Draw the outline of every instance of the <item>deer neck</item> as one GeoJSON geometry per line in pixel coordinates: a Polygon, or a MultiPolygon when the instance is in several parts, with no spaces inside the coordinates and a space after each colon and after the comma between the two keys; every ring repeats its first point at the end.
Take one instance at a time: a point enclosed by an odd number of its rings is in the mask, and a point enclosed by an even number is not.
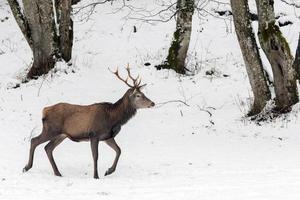
{"type": "Polygon", "coordinates": [[[113,105],[112,114],[111,118],[113,121],[114,126],[121,126],[124,124],[136,114],[136,109],[131,105],[127,96],[125,95],[115,103],[113,105]]]}

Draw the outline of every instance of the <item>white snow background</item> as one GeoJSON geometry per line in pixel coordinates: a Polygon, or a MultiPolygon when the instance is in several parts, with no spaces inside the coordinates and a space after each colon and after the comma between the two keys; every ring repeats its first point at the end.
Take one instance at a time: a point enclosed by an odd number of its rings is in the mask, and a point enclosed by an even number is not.
{"type": "MultiPolygon", "coordinates": [[[[53,73],[13,88],[20,82],[31,62],[31,52],[16,23],[5,0],[0,0],[0,200],[45,200],[62,199],[153,200],[293,200],[300,199],[300,168],[299,103],[294,107],[291,113],[272,121],[257,124],[244,117],[248,110],[251,100],[251,90],[235,33],[231,17],[214,17],[206,13],[202,19],[195,14],[193,24],[193,31],[190,45],[188,66],[197,68],[195,76],[179,76],[172,71],[164,70],[157,71],[154,67],[166,57],[175,26],[175,21],[146,23],[139,20],[125,18],[130,11],[127,7],[120,10],[120,3],[98,5],[88,21],[82,19],[82,12],[74,16],[74,45],[72,67],[59,62],[53,73]],[[66,102],[78,104],[90,104],[104,101],[115,102],[124,94],[127,89],[125,84],[119,81],[107,68],[119,68],[123,75],[127,75],[124,69],[128,62],[134,75],[141,75],[143,83],[148,83],[144,93],[158,105],[154,109],[139,110],[136,116],[124,126],[116,139],[123,151],[116,172],[109,176],[103,177],[106,170],[112,163],[115,153],[102,142],[99,147],[99,171],[101,176],[99,180],[92,179],[92,159],[89,142],[75,143],[66,139],[55,151],[54,156],[63,177],[55,177],[42,144],[36,150],[33,168],[25,174],[21,172],[28,159],[30,139],[41,132],[41,111],[43,107],[60,102],[66,102]],[[159,104],[170,100],[180,100],[186,102],[189,106],[179,102],[159,104]],[[208,70],[216,72],[213,76],[205,75],[208,70]],[[133,33],[134,24],[137,28],[137,32],[133,33]],[[148,61],[151,66],[143,66],[148,61]]],[[[283,16],[279,20],[291,20],[293,24],[281,28],[294,55],[300,28],[300,9],[289,6],[281,1],[275,0],[275,12],[283,16]]],[[[147,9],[160,9],[159,0],[131,0],[129,4],[147,9]]],[[[213,9],[228,9],[230,5],[219,5],[212,2],[206,9],[213,14],[213,9]]],[[[77,6],[86,5],[89,1],[84,1],[77,6]]],[[[255,11],[253,1],[250,9],[255,11]]],[[[134,13],[129,16],[137,17],[134,13]]],[[[258,22],[254,22],[255,29],[258,22]]]]}

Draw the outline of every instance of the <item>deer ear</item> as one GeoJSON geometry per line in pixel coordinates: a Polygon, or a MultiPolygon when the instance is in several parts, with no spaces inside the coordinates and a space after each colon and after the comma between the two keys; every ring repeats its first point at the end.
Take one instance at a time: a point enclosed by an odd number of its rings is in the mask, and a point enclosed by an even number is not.
{"type": "Polygon", "coordinates": [[[139,85],[138,89],[141,90],[148,84],[144,84],[140,86],[139,85]]]}

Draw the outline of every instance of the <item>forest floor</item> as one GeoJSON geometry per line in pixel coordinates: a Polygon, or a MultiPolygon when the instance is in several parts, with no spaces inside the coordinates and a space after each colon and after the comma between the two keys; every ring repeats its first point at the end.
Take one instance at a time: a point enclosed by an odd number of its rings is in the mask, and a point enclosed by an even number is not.
{"type": "MultiPolygon", "coordinates": [[[[83,10],[74,16],[74,52],[71,66],[61,63],[48,75],[24,84],[20,82],[31,62],[31,52],[15,22],[6,1],[0,0],[0,196],[0,200],[49,199],[104,199],[110,200],[123,199],[202,200],[292,200],[300,199],[300,134],[299,103],[294,107],[291,113],[267,122],[256,123],[245,117],[251,103],[251,90],[231,18],[224,16],[215,17],[208,14],[200,18],[195,14],[189,56],[188,67],[195,71],[195,75],[179,76],[172,71],[164,70],[157,71],[153,66],[161,63],[167,54],[175,24],[174,19],[167,22],[142,21],[134,18],[142,16],[134,13],[127,15],[131,11],[127,6],[120,10],[120,3],[98,5],[87,21],[83,10]],[[119,67],[121,73],[125,75],[123,67],[130,63],[133,74],[141,76],[143,83],[149,84],[143,92],[158,105],[151,109],[139,110],[136,116],[125,125],[116,139],[123,151],[115,174],[104,177],[105,170],[112,164],[114,153],[109,147],[101,143],[99,163],[100,179],[95,181],[92,177],[92,159],[89,142],[76,143],[66,140],[53,153],[63,177],[55,177],[42,145],[37,148],[33,168],[26,173],[21,172],[28,159],[30,139],[41,132],[41,111],[43,107],[60,102],[67,102],[77,104],[90,104],[103,101],[116,102],[125,92],[127,87],[108,71],[108,66],[112,69],[119,67]],[[133,26],[137,27],[137,32],[133,33],[133,26]],[[143,66],[148,61],[151,65],[143,66]]],[[[276,14],[280,15],[279,21],[291,20],[294,24],[282,27],[282,31],[290,44],[292,52],[295,53],[300,25],[300,10],[276,1],[276,14]]],[[[137,7],[159,10],[156,0],[131,0],[130,3],[137,7]]],[[[230,6],[211,3],[205,10],[214,14],[214,9],[225,10],[230,6]]],[[[263,57],[267,70],[268,65],[263,57]]],[[[258,22],[254,22],[255,29],[258,22]]]]}

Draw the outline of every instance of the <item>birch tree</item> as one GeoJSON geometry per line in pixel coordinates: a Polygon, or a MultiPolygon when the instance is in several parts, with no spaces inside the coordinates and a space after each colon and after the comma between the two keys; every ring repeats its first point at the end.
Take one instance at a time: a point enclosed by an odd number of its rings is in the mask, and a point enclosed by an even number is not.
{"type": "Polygon", "coordinates": [[[177,4],[176,9],[177,10],[176,29],[174,33],[173,34],[173,39],[170,47],[168,53],[168,55],[165,62],[161,65],[159,67],[167,69],[172,69],[181,74],[185,74],[186,70],[185,66],[185,62],[190,41],[192,26],[192,18],[194,11],[194,0],[177,0],[177,4]]]}
{"type": "Polygon", "coordinates": [[[248,0],[231,0],[231,6],[233,15],[233,19],[237,36],[243,57],[245,64],[250,83],[253,93],[254,97],[254,101],[251,109],[248,114],[249,116],[254,115],[260,113],[265,106],[267,102],[271,97],[270,93],[264,73],[263,66],[259,53],[259,52],[252,27],[251,20],[250,12],[249,11],[248,0]]]}
{"type": "Polygon", "coordinates": [[[256,0],[256,3],[258,12],[259,28],[258,35],[261,46],[269,61],[271,65],[273,73],[274,79],[274,83],[276,98],[275,102],[276,104],[276,109],[281,112],[288,111],[291,106],[299,101],[297,88],[296,81],[296,75],[295,70],[293,67],[293,57],[290,51],[289,45],[286,40],[283,36],[279,28],[275,23],[274,4],[274,0],[256,0]]]}

